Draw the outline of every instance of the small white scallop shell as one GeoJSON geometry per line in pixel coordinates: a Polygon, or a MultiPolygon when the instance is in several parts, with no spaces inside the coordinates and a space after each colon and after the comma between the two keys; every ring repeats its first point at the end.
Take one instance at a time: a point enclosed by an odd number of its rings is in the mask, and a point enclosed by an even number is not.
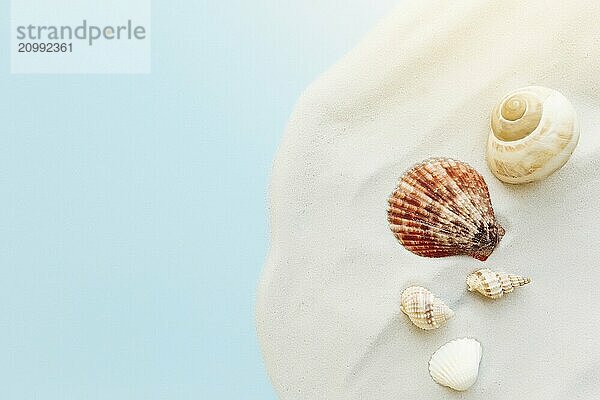
{"type": "Polygon", "coordinates": [[[446,386],[458,391],[463,391],[468,389],[476,382],[478,375],[480,362],[482,355],[482,349],[480,344],[477,340],[470,338],[463,338],[451,341],[442,346],[434,353],[429,362],[429,371],[434,381],[441,385],[446,386]]]}
{"type": "Polygon", "coordinates": [[[487,152],[487,162],[490,169],[497,178],[507,183],[518,184],[544,179],[563,166],[572,154],[579,140],[579,126],[576,113],[570,101],[556,90],[538,86],[530,86],[513,91],[505,96],[492,112],[491,119],[491,130],[488,137],[487,152]]]}
{"type": "Polygon", "coordinates": [[[497,299],[501,297],[506,293],[510,293],[516,288],[530,283],[532,279],[518,275],[492,271],[492,270],[485,268],[476,271],[468,275],[466,281],[469,291],[476,291],[486,297],[493,299],[497,299]]]}
{"type": "Polygon", "coordinates": [[[454,316],[454,312],[441,300],[434,296],[430,291],[425,288],[417,286],[413,286],[404,290],[401,296],[401,309],[409,318],[413,324],[422,329],[427,330],[432,330],[444,326],[448,320],[454,316]]]}

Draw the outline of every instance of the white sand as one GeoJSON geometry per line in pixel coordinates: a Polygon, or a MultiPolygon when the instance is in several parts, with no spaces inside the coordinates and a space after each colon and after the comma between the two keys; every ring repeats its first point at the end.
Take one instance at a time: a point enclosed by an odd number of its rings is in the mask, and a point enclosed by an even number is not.
{"type": "Polygon", "coordinates": [[[600,298],[600,1],[415,1],[413,8],[402,7],[384,21],[346,57],[312,84],[301,98],[293,114],[275,163],[270,194],[272,243],[259,288],[256,310],[259,336],[268,371],[281,399],[361,399],[365,400],[406,399],[600,399],[600,308],[595,304],[600,298]],[[414,163],[430,156],[450,156],[470,163],[486,177],[498,218],[508,233],[485,264],[469,257],[425,259],[408,252],[393,238],[386,220],[386,201],[399,176],[414,163]],[[553,87],[567,96],[578,110],[582,126],[580,144],[565,167],[546,180],[526,186],[509,186],[495,179],[483,161],[491,107],[510,89],[532,84],[553,87]],[[466,336],[477,338],[484,348],[478,382],[462,395],[433,383],[428,373],[428,359],[445,341],[466,336]],[[400,292],[412,283],[428,287],[457,312],[446,327],[432,332],[419,331],[399,310],[400,292]],[[483,266],[531,276],[535,282],[493,303],[465,290],[465,274],[483,266]]]}

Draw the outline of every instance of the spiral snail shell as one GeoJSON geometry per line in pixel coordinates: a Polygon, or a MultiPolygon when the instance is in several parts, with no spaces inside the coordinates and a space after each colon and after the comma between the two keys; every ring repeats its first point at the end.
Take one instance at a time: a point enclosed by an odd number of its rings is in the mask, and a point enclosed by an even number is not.
{"type": "Polygon", "coordinates": [[[485,268],[476,271],[468,275],[466,281],[469,291],[476,291],[486,297],[493,299],[497,299],[508,293],[511,293],[515,288],[523,286],[531,282],[530,278],[518,275],[492,271],[492,270],[485,268]]]}
{"type": "Polygon", "coordinates": [[[401,311],[405,313],[414,325],[424,330],[432,330],[444,326],[448,320],[454,316],[454,312],[442,301],[425,288],[417,286],[413,286],[404,290],[401,296],[401,311]]]}
{"type": "Polygon", "coordinates": [[[493,110],[491,117],[491,130],[488,137],[487,154],[487,162],[490,169],[498,179],[507,183],[518,184],[531,182],[543,179],[562,167],[572,154],[579,140],[579,126],[576,113],[569,100],[556,90],[538,86],[530,86],[513,91],[505,96],[493,110]]]}

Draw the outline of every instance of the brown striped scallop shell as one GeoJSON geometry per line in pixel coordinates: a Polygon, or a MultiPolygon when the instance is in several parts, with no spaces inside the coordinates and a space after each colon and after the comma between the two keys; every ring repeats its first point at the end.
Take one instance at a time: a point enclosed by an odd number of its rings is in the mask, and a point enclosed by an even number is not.
{"type": "Polygon", "coordinates": [[[392,231],[401,244],[410,251],[420,256],[433,258],[457,255],[468,255],[485,262],[498,244],[505,232],[496,220],[490,199],[488,188],[482,176],[468,164],[448,158],[434,158],[423,161],[406,172],[400,180],[396,189],[389,198],[388,219],[392,231]]]}

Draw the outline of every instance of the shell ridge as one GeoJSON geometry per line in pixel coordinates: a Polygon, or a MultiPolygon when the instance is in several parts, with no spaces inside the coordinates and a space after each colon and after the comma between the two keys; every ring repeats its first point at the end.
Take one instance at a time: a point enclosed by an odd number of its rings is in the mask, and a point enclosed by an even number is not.
{"type": "MultiPolygon", "coordinates": [[[[451,166],[448,166],[448,169],[440,166],[441,171],[436,176],[437,181],[442,183],[444,183],[438,186],[442,190],[442,194],[441,198],[446,201],[449,206],[454,204],[452,203],[458,201],[464,206],[463,196],[465,198],[465,194],[461,187],[453,180],[458,179],[462,179],[462,174],[456,173],[456,169],[450,169],[451,166]]],[[[472,217],[471,214],[472,210],[466,211],[465,207],[451,207],[457,216],[462,216],[464,220],[471,221],[472,217]]]]}
{"type": "Polygon", "coordinates": [[[451,237],[458,233],[470,234],[470,231],[461,226],[456,230],[453,231],[449,230],[447,225],[437,226],[424,220],[417,219],[417,220],[401,217],[397,217],[394,215],[388,219],[392,226],[398,226],[399,231],[409,234],[420,232],[424,234],[428,232],[445,235],[451,237]]]}
{"type": "MultiPolygon", "coordinates": [[[[426,197],[426,204],[429,206],[434,206],[433,210],[437,211],[436,214],[440,215],[444,213],[449,213],[454,215],[458,221],[467,222],[464,217],[465,215],[461,213],[461,210],[454,205],[451,201],[454,201],[458,196],[440,196],[439,199],[448,202],[445,204],[436,202],[434,198],[430,197],[426,197]]],[[[425,197],[424,196],[417,195],[421,198],[425,197]]]]}
{"type": "MultiPolygon", "coordinates": [[[[443,233],[449,236],[454,236],[458,233],[462,233],[466,236],[472,234],[468,227],[462,224],[454,225],[455,230],[452,230],[452,225],[437,214],[433,214],[425,215],[421,213],[414,215],[396,208],[392,208],[388,210],[388,220],[392,226],[406,227],[411,229],[391,229],[397,232],[414,232],[413,228],[419,227],[423,233],[433,230],[437,233],[443,233]],[[426,221],[428,216],[432,221],[430,222],[426,221]]],[[[458,236],[460,239],[462,236],[458,236]]]]}
{"type": "MultiPolygon", "coordinates": [[[[434,227],[437,225],[443,225],[446,229],[450,226],[449,221],[444,218],[441,212],[429,212],[426,210],[416,208],[411,204],[409,203],[406,209],[398,208],[394,202],[394,207],[388,208],[388,215],[391,217],[406,217],[407,220],[415,222],[419,222],[423,224],[427,224],[428,227],[434,227]],[[431,219],[431,223],[427,221],[431,219]]],[[[457,222],[461,222],[459,226],[460,230],[464,231],[468,231],[468,226],[460,221],[457,222]]]]}
{"type": "Polygon", "coordinates": [[[461,182],[465,190],[463,191],[467,194],[466,199],[470,202],[471,208],[476,212],[474,221],[484,218],[484,214],[479,210],[483,208],[486,213],[493,212],[491,209],[491,202],[489,199],[489,191],[485,182],[479,174],[470,174],[477,178],[478,190],[474,190],[476,189],[470,181],[466,181],[461,176],[461,182]],[[480,196],[483,192],[484,196],[480,196]]]}
{"type": "MultiPolygon", "coordinates": [[[[450,208],[449,204],[452,204],[449,197],[448,199],[443,197],[440,199],[446,200],[446,204],[436,202],[435,198],[428,194],[432,194],[437,195],[434,193],[428,193],[423,191],[427,189],[422,186],[411,186],[416,189],[420,189],[422,191],[414,191],[410,193],[418,198],[417,202],[421,204],[426,204],[429,206],[434,206],[436,211],[440,211],[436,214],[443,215],[443,213],[454,214],[459,221],[466,222],[460,212],[455,209],[450,208]]],[[[419,183],[416,180],[415,183],[419,183]]],[[[406,183],[407,185],[410,183],[406,183]]]]}

